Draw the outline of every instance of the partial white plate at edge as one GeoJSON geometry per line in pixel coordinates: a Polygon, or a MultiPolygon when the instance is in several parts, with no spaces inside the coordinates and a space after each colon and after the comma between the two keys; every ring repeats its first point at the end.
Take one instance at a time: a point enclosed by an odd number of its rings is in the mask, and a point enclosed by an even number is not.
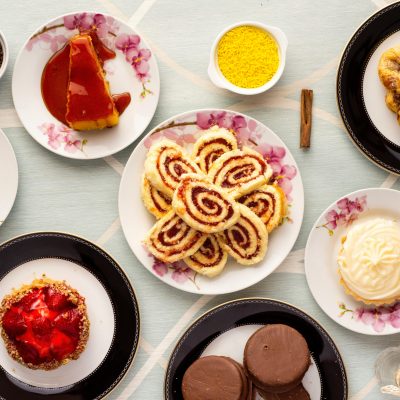
{"type": "Polygon", "coordinates": [[[358,219],[379,216],[394,218],[400,218],[400,211],[398,206],[400,202],[400,192],[392,189],[378,188],[370,188],[356,191],[344,196],[333,203],[321,214],[315,223],[309,235],[305,251],[305,271],[308,284],[315,300],[327,315],[340,325],[355,332],[370,335],[386,335],[400,333],[400,328],[393,327],[388,321],[382,331],[375,330],[373,325],[364,323],[357,315],[356,310],[365,310],[369,309],[379,311],[379,307],[368,306],[346,294],[344,288],[339,282],[339,276],[337,272],[337,257],[341,241],[348,227],[337,227],[330,236],[328,230],[322,227],[326,222],[325,217],[329,211],[334,209],[338,210],[337,205],[338,201],[346,198],[352,200],[366,196],[366,210],[358,215],[358,219]]]}
{"type": "Polygon", "coordinates": [[[0,227],[9,214],[11,210],[15,200],[18,188],[18,166],[15,154],[11,144],[4,132],[0,128],[0,227]]]}

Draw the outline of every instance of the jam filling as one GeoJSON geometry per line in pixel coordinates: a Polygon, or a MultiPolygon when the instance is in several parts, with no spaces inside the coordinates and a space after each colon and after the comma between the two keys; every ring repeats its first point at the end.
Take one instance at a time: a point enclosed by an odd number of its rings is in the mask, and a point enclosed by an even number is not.
{"type": "MultiPolygon", "coordinates": [[[[230,240],[226,230],[224,235],[227,243],[232,250],[238,255],[244,257],[240,250],[246,251],[245,245],[250,245],[251,241],[250,233],[248,232],[246,228],[239,223],[238,223],[231,229],[233,237],[237,246],[230,240]]],[[[251,221],[245,217],[240,217],[247,222],[253,228],[256,235],[257,245],[254,254],[247,254],[244,258],[250,259],[254,257],[259,251],[260,247],[258,234],[257,229],[251,221]]]]}
{"type": "MultiPolygon", "coordinates": [[[[222,197],[219,193],[213,190],[200,187],[195,187],[192,191],[191,199],[196,208],[199,213],[205,216],[217,216],[221,215],[222,207],[218,204],[210,200],[203,200],[204,204],[211,210],[217,210],[214,214],[207,211],[200,207],[197,197],[200,193],[209,193],[215,196],[222,197]]],[[[213,226],[217,225],[224,221],[231,218],[233,214],[233,209],[231,204],[227,201],[222,199],[224,203],[224,205],[228,210],[226,217],[222,220],[211,222],[213,221],[204,221],[192,212],[188,206],[186,212],[196,221],[202,224],[213,226]]],[[[183,193],[187,190],[185,185],[181,185],[181,186],[178,190],[178,194],[183,200],[184,198],[183,193]]]]}
{"type": "Polygon", "coordinates": [[[77,349],[80,337],[82,316],[78,310],[76,305],[69,300],[67,296],[56,291],[50,286],[35,288],[28,293],[20,300],[12,305],[5,313],[2,319],[2,327],[10,340],[16,347],[23,362],[37,365],[57,360],[61,361],[67,358],[77,349]]]}
{"type": "Polygon", "coordinates": [[[203,267],[211,267],[218,264],[221,260],[223,256],[223,254],[219,246],[214,247],[213,243],[210,238],[207,238],[203,245],[202,245],[198,251],[201,254],[206,257],[208,257],[209,261],[205,263],[200,262],[196,257],[196,253],[192,256],[190,256],[191,259],[199,264],[203,267]]]}
{"type": "Polygon", "coordinates": [[[166,211],[160,203],[158,202],[157,195],[163,199],[166,203],[170,205],[171,203],[171,199],[166,196],[161,192],[153,188],[151,188],[150,192],[151,198],[155,207],[156,207],[158,211],[162,212],[166,211]]]}
{"type": "Polygon", "coordinates": [[[276,206],[276,202],[275,198],[271,193],[267,193],[262,191],[256,191],[246,195],[239,199],[240,203],[244,204],[255,212],[257,216],[262,217],[265,213],[269,213],[273,214],[276,206]],[[259,197],[254,199],[250,199],[258,194],[265,197],[259,197]],[[270,206],[272,207],[272,211],[270,211],[270,206]]]}
{"type": "Polygon", "coordinates": [[[254,179],[258,176],[263,175],[265,172],[266,166],[265,162],[261,159],[257,157],[250,154],[246,154],[245,156],[239,156],[233,157],[223,163],[221,167],[215,175],[214,179],[214,183],[216,182],[218,177],[224,167],[230,163],[235,163],[236,159],[237,160],[242,163],[247,158],[253,159],[257,161],[260,166],[260,171],[256,171],[254,163],[249,163],[237,165],[234,165],[231,170],[227,173],[222,182],[221,186],[225,188],[233,187],[244,182],[230,182],[230,178],[233,174],[233,180],[238,180],[247,177],[247,181],[254,179]],[[258,172],[256,176],[252,175],[254,172],[258,172]]]}

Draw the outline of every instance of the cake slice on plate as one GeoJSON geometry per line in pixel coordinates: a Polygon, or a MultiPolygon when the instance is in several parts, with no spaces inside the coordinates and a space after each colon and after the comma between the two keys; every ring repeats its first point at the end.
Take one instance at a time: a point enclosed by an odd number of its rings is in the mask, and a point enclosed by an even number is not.
{"type": "Polygon", "coordinates": [[[70,53],[69,78],[67,96],[67,107],[66,120],[71,128],[78,130],[88,130],[101,129],[117,125],[119,121],[119,115],[109,89],[109,85],[107,81],[100,61],[93,45],[92,39],[89,34],[79,34],[70,39],[70,53]]]}

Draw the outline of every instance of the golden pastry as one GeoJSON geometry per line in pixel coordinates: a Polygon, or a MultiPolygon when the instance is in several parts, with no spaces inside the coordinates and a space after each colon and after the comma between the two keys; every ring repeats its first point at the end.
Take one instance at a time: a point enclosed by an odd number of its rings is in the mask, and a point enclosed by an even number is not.
{"type": "Polygon", "coordinates": [[[378,71],[379,77],[384,86],[389,90],[393,91],[400,94],[400,45],[395,47],[391,48],[384,52],[381,57],[378,66],[378,71]]]}
{"type": "Polygon", "coordinates": [[[162,218],[171,208],[172,199],[162,192],[154,188],[143,173],[142,180],[141,195],[144,204],[148,211],[152,214],[158,219],[162,218]]]}
{"type": "Polygon", "coordinates": [[[148,250],[159,260],[167,263],[171,263],[180,260],[193,254],[199,249],[207,238],[206,234],[197,231],[189,226],[171,209],[164,217],[157,221],[148,234],[145,243],[148,250]]]}
{"type": "Polygon", "coordinates": [[[265,224],[269,233],[282,223],[284,218],[287,214],[287,202],[285,194],[281,188],[275,184],[273,185],[265,185],[239,198],[238,201],[251,209],[265,224]]]}
{"type": "Polygon", "coordinates": [[[238,203],[233,199],[231,195],[223,190],[219,187],[209,182],[206,176],[195,174],[184,174],[173,195],[172,206],[176,213],[191,227],[199,231],[206,233],[216,233],[228,228],[237,222],[240,216],[239,212],[238,203]]]}
{"type": "Polygon", "coordinates": [[[374,218],[356,222],[351,227],[343,239],[338,258],[340,281],[347,293],[353,296],[356,300],[375,305],[390,304],[400,299],[400,224],[392,220],[383,218],[374,218]]]}
{"type": "Polygon", "coordinates": [[[196,173],[200,171],[196,164],[195,164],[185,152],[183,148],[170,140],[165,139],[152,145],[148,152],[144,165],[145,169],[145,174],[147,178],[154,187],[168,196],[172,197],[174,191],[179,183],[181,175],[188,173],[196,173]]]}
{"type": "Polygon", "coordinates": [[[400,94],[398,94],[393,91],[389,90],[387,92],[385,100],[387,105],[389,109],[395,113],[399,113],[398,112],[400,108],[400,94]]]}
{"type": "Polygon", "coordinates": [[[192,157],[202,171],[206,174],[208,173],[211,166],[215,160],[225,153],[234,150],[238,148],[237,141],[233,133],[224,128],[219,128],[218,126],[214,126],[207,131],[195,142],[192,157]]]}
{"type": "Polygon", "coordinates": [[[269,182],[272,175],[272,169],[258,152],[244,146],[243,150],[234,150],[224,154],[215,161],[211,167],[208,175],[213,183],[231,193],[236,198],[248,193],[269,182]]]}
{"type": "Polygon", "coordinates": [[[196,253],[190,256],[185,258],[184,261],[189,267],[198,273],[209,277],[213,277],[219,275],[223,270],[225,266],[227,261],[228,255],[221,247],[215,235],[212,234],[208,236],[206,240],[196,253]]]}
{"type": "Polygon", "coordinates": [[[231,227],[218,234],[218,239],[221,247],[239,263],[245,265],[250,265],[262,261],[266,253],[268,244],[268,232],[264,223],[258,216],[245,205],[239,204],[241,216],[237,223],[231,227]]]}

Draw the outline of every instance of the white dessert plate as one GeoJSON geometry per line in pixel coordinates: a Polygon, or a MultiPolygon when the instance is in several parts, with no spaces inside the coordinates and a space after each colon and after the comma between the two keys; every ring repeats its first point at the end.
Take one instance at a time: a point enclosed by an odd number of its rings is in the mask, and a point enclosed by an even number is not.
{"type": "Polygon", "coordinates": [[[18,165],[12,146],[4,132],[0,128],[0,226],[4,222],[12,208],[16,197],[18,186],[18,165]]]}
{"type": "Polygon", "coordinates": [[[76,159],[96,159],[116,153],[129,145],[146,129],[154,114],[159,100],[160,82],[158,69],[155,57],[142,37],[130,26],[112,16],[91,12],[79,12],[58,17],[41,26],[25,43],[18,56],[15,64],[12,82],[12,91],[15,108],[21,121],[31,136],[45,148],[59,155],[76,159]],[[99,39],[116,53],[116,57],[105,62],[104,67],[112,95],[128,91],[131,95],[131,103],[123,113],[117,126],[99,131],[87,131],[77,132],[67,127],[51,115],[42,99],[41,88],[41,78],[43,70],[50,57],[65,45],[66,41],[80,31],[96,26],[99,39]]]}
{"type": "Polygon", "coordinates": [[[248,287],[262,280],[275,270],[290,252],[298,236],[302,222],[304,207],[304,195],[302,182],[296,162],[288,149],[279,137],[271,130],[261,123],[248,116],[230,111],[218,109],[205,109],[190,111],[173,117],[162,123],[147,134],[134,150],[125,168],[119,190],[119,211],[124,234],[132,250],[141,263],[155,276],[172,286],[185,291],[200,294],[220,294],[234,292],[248,287]],[[143,241],[156,220],[146,209],[141,198],[141,180],[143,172],[143,166],[149,147],[155,142],[163,138],[172,140],[189,150],[195,140],[201,136],[204,131],[214,125],[235,130],[239,143],[254,148],[269,160],[282,187],[287,194],[290,204],[290,214],[288,220],[269,235],[269,248],[263,261],[253,266],[242,266],[230,258],[223,272],[218,277],[208,278],[197,274],[182,263],[167,264],[156,262],[143,245],[143,241]]]}
{"type": "Polygon", "coordinates": [[[339,199],[328,207],[316,221],[310,233],[305,252],[305,269],[308,285],[316,301],[326,314],[339,324],[346,328],[359,333],[371,335],[386,335],[400,332],[400,302],[391,305],[379,306],[369,306],[356,300],[345,292],[344,288],[339,282],[337,258],[342,239],[352,224],[356,224],[370,218],[382,217],[400,221],[400,192],[392,189],[376,188],[371,188],[353,192],[339,199]]]}

